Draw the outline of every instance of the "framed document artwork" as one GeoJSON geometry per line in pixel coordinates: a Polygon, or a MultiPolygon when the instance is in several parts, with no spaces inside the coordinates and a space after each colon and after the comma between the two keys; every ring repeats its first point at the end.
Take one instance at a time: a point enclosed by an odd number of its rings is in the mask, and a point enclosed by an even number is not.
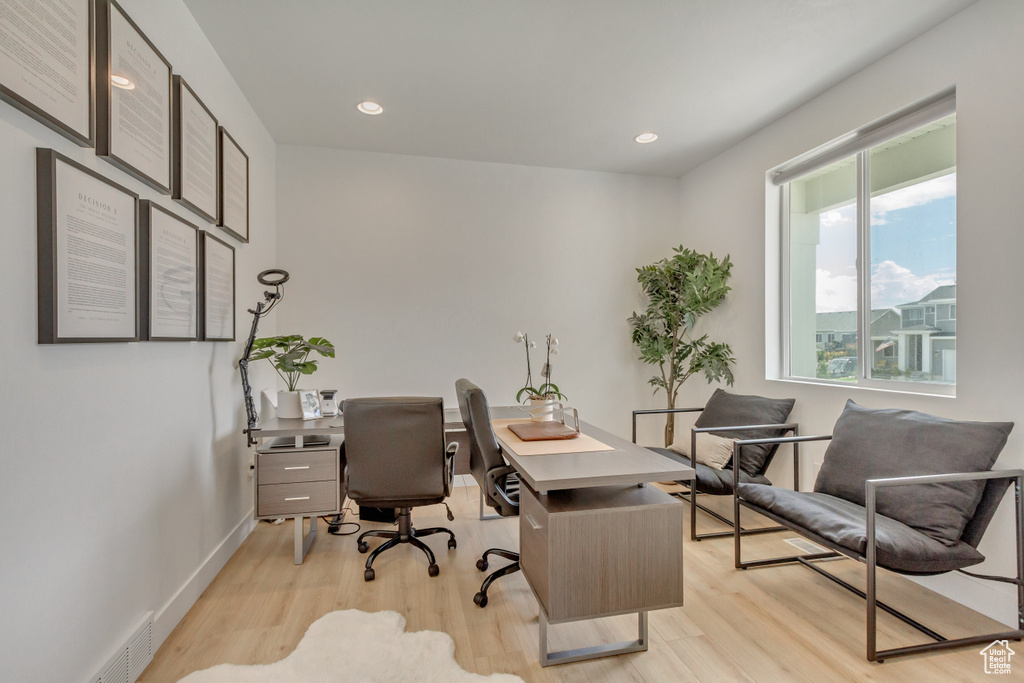
{"type": "Polygon", "coordinates": [[[198,304],[199,228],[149,200],[141,200],[140,205],[140,318],[142,339],[157,341],[193,341],[199,338],[198,304]]]}
{"type": "Polygon", "coordinates": [[[202,333],[202,339],[209,341],[235,341],[235,252],[233,247],[208,232],[202,232],[200,256],[201,262],[200,277],[202,333]]]}
{"type": "Polygon", "coordinates": [[[230,234],[245,243],[249,243],[249,211],[248,202],[249,180],[248,157],[222,126],[219,134],[220,168],[220,196],[218,225],[230,234]]]}
{"type": "Polygon", "coordinates": [[[37,152],[38,340],[40,344],[89,342],[139,341],[138,318],[138,195],[52,150],[39,148],[37,152]]]}
{"type": "Polygon", "coordinates": [[[96,0],[97,71],[97,154],[121,169],[164,194],[171,194],[172,141],[171,118],[172,72],[170,64],[114,0],[96,0]]]}
{"type": "Polygon", "coordinates": [[[93,102],[94,98],[93,41],[93,0],[0,0],[0,98],[6,101],[80,145],[90,148],[94,143],[93,102]]]}
{"type": "Polygon", "coordinates": [[[172,197],[183,205],[211,223],[217,222],[218,202],[218,122],[182,77],[175,74],[173,78],[174,88],[173,121],[174,139],[173,158],[172,197]]]}

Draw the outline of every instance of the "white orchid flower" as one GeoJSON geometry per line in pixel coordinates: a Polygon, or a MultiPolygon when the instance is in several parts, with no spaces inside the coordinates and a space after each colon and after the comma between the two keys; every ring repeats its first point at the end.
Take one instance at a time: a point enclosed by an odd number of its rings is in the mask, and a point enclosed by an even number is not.
{"type": "Polygon", "coordinates": [[[524,340],[525,336],[522,331],[517,331],[514,335],[514,340],[517,344],[518,343],[522,342],[524,340]]]}
{"type": "Polygon", "coordinates": [[[536,342],[532,341],[531,340],[528,344],[528,347],[532,349],[537,347],[536,342]]]}
{"type": "Polygon", "coordinates": [[[560,345],[559,344],[559,340],[556,338],[552,338],[551,343],[552,347],[560,345]]]}
{"type": "Polygon", "coordinates": [[[557,355],[559,354],[559,350],[556,348],[552,348],[550,352],[552,356],[553,355],[557,355]]]}

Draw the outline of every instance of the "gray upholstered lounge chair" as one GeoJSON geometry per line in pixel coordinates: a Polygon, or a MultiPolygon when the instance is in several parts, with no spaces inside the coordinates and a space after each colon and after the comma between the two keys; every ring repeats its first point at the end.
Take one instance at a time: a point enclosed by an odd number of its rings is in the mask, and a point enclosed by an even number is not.
{"type": "MultiPolygon", "coordinates": [[[[691,431],[690,458],[685,457],[670,449],[655,447],[649,449],[695,468],[696,476],[690,491],[684,496],[690,501],[690,540],[699,540],[733,535],[733,529],[698,534],[696,530],[696,512],[698,508],[733,528],[733,521],[699,503],[694,493],[721,496],[734,494],[734,474],[738,473],[740,482],[771,485],[765,474],[777,451],[778,444],[753,444],[742,448],[738,459],[740,466],[735,472],[731,464],[721,470],[696,462],[697,433],[709,433],[726,438],[756,438],[779,437],[791,432],[798,434],[798,424],[787,421],[796,399],[776,399],[750,395],[733,394],[718,388],[704,407],[671,409],[635,410],[632,415],[632,441],[637,442],[637,415],[701,412],[691,431]]],[[[745,535],[779,531],[785,527],[773,526],[739,530],[745,535]]],[[[799,468],[794,465],[794,488],[799,489],[799,468]]]]}
{"type": "Polygon", "coordinates": [[[744,506],[766,516],[826,548],[827,552],[743,562],[740,533],[734,534],[736,568],[740,569],[798,562],[867,599],[866,654],[868,661],[1008,639],[1021,639],[1024,633],[1024,470],[991,471],[993,465],[1005,443],[1013,423],[960,422],[908,410],[869,410],[849,401],[831,436],[804,436],[736,441],[735,450],[745,446],[830,440],[813,492],[793,491],[737,481],[734,515],[744,506]],[[949,640],[876,598],[876,567],[910,575],[930,575],[959,571],[974,577],[1016,585],[1018,628],[1002,632],[949,640]],[[978,545],[1011,481],[1015,485],[1016,537],[1016,578],[975,574],[964,569],[984,561],[978,545]],[[935,642],[878,651],[876,624],[878,607],[933,638],[935,642]],[[867,590],[863,592],[819,567],[814,561],[842,555],[867,564],[867,590]]]}

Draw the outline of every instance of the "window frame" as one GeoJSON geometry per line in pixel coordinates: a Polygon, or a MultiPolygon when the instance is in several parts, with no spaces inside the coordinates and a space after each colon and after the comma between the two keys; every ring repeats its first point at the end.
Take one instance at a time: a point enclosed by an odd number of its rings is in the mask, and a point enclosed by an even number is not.
{"type": "MultiPolygon", "coordinates": [[[[955,88],[951,88],[925,98],[864,127],[834,140],[769,171],[766,175],[768,191],[774,186],[777,191],[779,214],[776,218],[779,240],[777,259],[779,276],[779,325],[777,329],[780,356],[777,367],[779,374],[774,379],[809,384],[926,395],[955,397],[957,383],[900,381],[870,378],[874,356],[870,332],[871,328],[870,227],[870,157],[872,148],[905,132],[911,131],[956,113],[955,88]],[[851,156],[856,156],[857,248],[857,352],[859,360],[856,375],[856,383],[823,378],[794,376],[792,372],[791,267],[790,246],[790,183],[814,171],[851,156]]],[[[923,306],[920,311],[922,324],[927,314],[923,306]]],[[[951,308],[951,320],[955,321],[955,308],[951,308]]],[[[900,318],[902,323],[904,311],[900,309],[900,318]]],[[[768,334],[776,331],[767,326],[768,334]]],[[[937,306],[934,313],[937,322],[937,306]]]]}

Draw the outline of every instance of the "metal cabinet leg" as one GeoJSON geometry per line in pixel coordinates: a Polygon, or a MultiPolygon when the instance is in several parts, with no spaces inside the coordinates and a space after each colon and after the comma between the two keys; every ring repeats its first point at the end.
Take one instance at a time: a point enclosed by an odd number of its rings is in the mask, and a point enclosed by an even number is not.
{"type": "Polygon", "coordinates": [[[543,667],[560,664],[648,650],[648,614],[645,610],[638,612],[638,631],[636,640],[554,652],[549,652],[547,640],[548,621],[544,609],[539,608],[539,630],[540,662],[543,667]]]}
{"type": "Polygon", "coordinates": [[[308,554],[309,549],[317,534],[317,516],[310,516],[310,526],[308,534],[303,536],[303,516],[296,516],[294,519],[294,564],[299,565],[303,562],[305,555],[308,554]]]}

